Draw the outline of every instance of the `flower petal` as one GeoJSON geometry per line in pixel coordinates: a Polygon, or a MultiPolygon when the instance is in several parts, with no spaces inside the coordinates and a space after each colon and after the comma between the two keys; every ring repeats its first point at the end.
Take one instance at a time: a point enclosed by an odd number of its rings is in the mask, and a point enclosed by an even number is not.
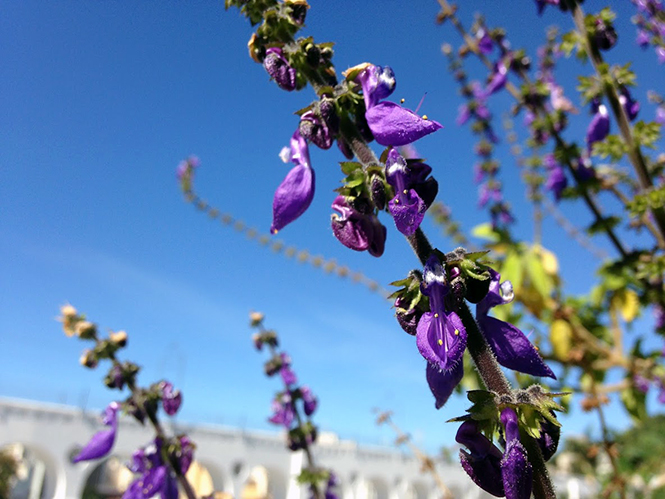
{"type": "Polygon", "coordinates": [[[81,451],[72,460],[73,463],[95,459],[105,456],[109,453],[114,443],[116,433],[116,429],[112,428],[113,429],[106,430],[96,433],[81,451]]]}
{"type": "Polygon", "coordinates": [[[475,484],[487,492],[497,497],[504,497],[504,489],[501,477],[500,459],[493,455],[489,455],[482,459],[475,460],[470,454],[460,449],[460,460],[462,467],[475,484]]]}
{"type": "Polygon", "coordinates": [[[548,377],[556,379],[556,377],[549,367],[545,364],[535,348],[521,330],[511,324],[492,317],[478,317],[478,321],[487,340],[499,363],[506,368],[535,376],[548,377]]]}
{"type": "Polygon", "coordinates": [[[299,164],[290,170],[286,177],[276,190],[273,202],[273,221],[270,232],[274,234],[290,223],[294,221],[304,213],[310,205],[314,195],[315,187],[314,183],[315,179],[314,170],[306,164],[299,164]]]}
{"type": "Polygon", "coordinates": [[[501,462],[501,470],[505,495],[506,499],[529,499],[531,496],[532,482],[532,466],[528,459],[527,453],[525,447],[516,439],[508,442],[507,447],[501,462]]]}
{"type": "Polygon", "coordinates": [[[467,333],[461,320],[454,311],[449,314],[444,312],[436,313],[430,312],[423,314],[418,324],[416,338],[418,349],[425,359],[441,371],[446,372],[451,371],[461,364],[467,341],[467,333]]]}
{"type": "Polygon", "coordinates": [[[431,391],[435,398],[435,405],[436,409],[440,409],[445,404],[455,388],[460,382],[464,373],[463,362],[459,361],[450,371],[446,372],[441,371],[428,362],[426,369],[426,378],[431,391]]]}
{"type": "Polygon", "coordinates": [[[397,196],[389,202],[389,210],[395,222],[397,229],[403,234],[407,236],[413,235],[419,227],[424,217],[427,207],[425,203],[418,195],[414,189],[410,189],[406,195],[401,196],[397,196]]]}
{"type": "Polygon", "coordinates": [[[377,104],[367,110],[365,116],[369,126],[377,142],[384,146],[401,146],[409,144],[443,127],[437,121],[423,119],[413,112],[394,103],[384,101],[377,104]]]}

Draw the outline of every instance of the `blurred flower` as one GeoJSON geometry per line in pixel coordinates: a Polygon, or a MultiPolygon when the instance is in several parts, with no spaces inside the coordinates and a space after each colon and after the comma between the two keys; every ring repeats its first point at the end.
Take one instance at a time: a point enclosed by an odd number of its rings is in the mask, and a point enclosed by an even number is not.
{"type": "Polygon", "coordinates": [[[274,79],[278,86],[284,90],[289,91],[293,91],[296,87],[296,70],[290,66],[287,60],[283,55],[283,51],[279,48],[272,47],[267,49],[265,57],[262,64],[272,79],[274,79]]]}
{"type": "Polygon", "coordinates": [[[180,407],[182,402],[182,395],[180,390],[173,390],[173,386],[169,381],[165,381],[160,384],[161,388],[162,396],[162,405],[164,410],[168,415],[172,416],[176,414],[180,407]]]}
{"type": "Polygon", "coordinates": [[[476,313],[476,318],[485,338],[500,364],[509,369],[535,376],[544,376],[556,379],[556,377],[549,367],[542,360],[536,349],[530,342],[523,332],[511,324],[492,317],[488,316],[489,310],[496,306],[510,303],[514,297],[511,281],[505,281],[500,284],[500,274],[489,268],[491,279],[488,294],[477,304],[476,313]]]}
{"type": "Polygon", "coordinates": [[[116,402],[111,402],[105,410],[102,421],[105,426],[109,426],[111,428],[96,433],[86,445],[72,460],[73,463],[101,458],[105,456],[111,451],[116,437],[118,421],[117,420],[117,412],[120,405],[116,402]]]}
{"type": "Polygon", "coordinates": [[[374,213],[366,214],[360,212],[351,206],[344,196],[337,196],[332,205],[333,210],[338,212],[332,215],[331,220],[332,229],[335,236],[342,244],[351,249],[358,251],[367,251],[373,256],[379,257],[383,254],[387,232],[374,213]]]}
{"type": "Polygon", "coordinates": [[[291,137],[289,158],[296,166],[290,170],[286,177],[278,187],[275,193],[273,203],[273,220],[270,231],[274,235],[284,227],[302,215],[310,205],[314,195],[315,187],[315,175],[311,167],[307,143],[298,130],[291,137]]]}

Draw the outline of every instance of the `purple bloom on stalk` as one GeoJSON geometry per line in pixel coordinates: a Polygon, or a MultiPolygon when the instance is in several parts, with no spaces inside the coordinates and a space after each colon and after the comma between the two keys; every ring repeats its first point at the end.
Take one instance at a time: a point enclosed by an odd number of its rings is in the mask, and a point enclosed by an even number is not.
{"type": "Polygon", "coordinates": [[[619,101],[624,109],[629,120],[632,121],[636,118],[638,113],[640,109],[640,105],[638,101],[634,100],[626,87],[622,87],[620,93],[619,97],[619,101]]]}
{"type": "Polygon", "coordinates": [[[304,411],[307,416],[311,416],[315,412],[318,405],[318,399],[314,396],[309,387],[305,386],[301,386],[300,391],[302,398],[304,407],[304,411]]]}
{"type": "Polygon", "coordinates": [[[476,34],[477,42],[478,40],[478,47],[481,53],[485,55],[489,54],[493,47],[493,40],[489,35],[486,30],[481,28],[476,34]]]}
{"type": "Polygon", "coordinates": [[[517,415],[514,409],[507,407],[501,411],[501,421],[504,426],[505,431],[506,447],[501,463],[501,468],[503,483],[506,499],[529,499],[531,496],[532,482],[532,466],[528,459],[526,450],[519,440],[519,429],[517,415]]]}
{"type": "Polygon", "coordinates": [[[163,462],[161,453],[162,447],[162,443],[160,439],[155,439],[154,443],[145,449],[139,449],[132,455],[132,462],[128,465],[129,469],[135,473],[139,473],[142,475],[132,482],[129,487],[123,495],[123,499],[146,499],[158,496],[162,499],[178,499],[178,488],[176,479],[170,473],[168,466],[163,462]]]}
{"type": "Polygon", "coordinates": [[[118,421],[117,420],[117,412],[119,409],[119,404],[116,402],[111,402],[105,410],[102,420],[103,424],[111,428],[101,431],[95,434],[86,445],[72,460],[73,464],[82,461],[86,461],[100,458],[105,456],[111,451],[116,437],[118,421]]]}
{"type": "Polygon", "coordinates": [[[307,111],[301,116],[299,126],[299,132],[303,138],[310,141],[320,148],[323,149],[329,149],[332,145],[333,141],[333,137],[329,128],[325,121],[323,120],[312,111],[307,111]]]}
{"type": "Polygon", "coordinates": [[[548,172],[548,177],[545,186],[546,189],[552,191],[557,202],[561,199],[562,192],[569,184],[562,167],[555,159],[553,154],[547,154],[544,159],[544,164],[548,172]]]}
{"type": "Polygon", "coordinates": [[[291,137],[289,158],[296,166],[290,170],[286,177],[278,187],[275,193],[273,203],[273,220],[270,231],[274,235],[284,227],[302,215],[310,205],[313,198],[315,189],[314,185],[315,175],[311,167],[307,143],[298,130],[291,137]]]}
{"type": "Polygon", "coordinates": [[[510,303],[514,297],[512,285],[508,280],[500,284],[500,274],[489,268],[491,279],[488,293],[482,301],[477,304],[476,311],[476,318],[488,343],[500,364],[509,369],[535,376],[544,376],[556,379],[556,377],[549,367],[545,364],[535,348],[521,330],[511,324],[492,317],[488,316],[489,310],[496,306],[510,303]]]}
{"type": "Polygon", "coordinates": [[[505,87],[508,71],[510,64],[510,58],[504,58],[495,64],[493,74],[492,74],[489,82],[484,91],[484,96],[488,96],[493,94],[505,87]]]}
{"type": "Polygon", "coordinates": [[[463,376],[463,357],[466,346],[467,336],[466,330],[459,316],[453,311],[446,313],[445,298],[448,292],[448,287],[445,277],[445,270],[439,261],[437,255],[432,255],[428,260],[424,268],[421,289],[422,293],[429,297],[430,311],[423,314],[418,323],[416,337],[417,346],[421,354],[428,362],[426,374],[429,386],[436,399],[435,407],[439,408],[443,406],[463,376]]]}
{"type": "Polygon", "coordinates": [[[396,194],[394,198],[388,202],[389,210],[395,222],[397,229],[405,235],[409,236],[414,234],[419,227],[424,217],[427,207],[416,191],[411,186],[411,179],[412,175],[405,159],[400,155],[396,149],[390,149],[386,163],[386,178],[388,182],[393,188],[396,194]]]}
{"type": "Polygon", "coordinates": [[[176,414],[179,409],[182,402],[182,394],[180,390],[173,390],[173,385],[169,382],[164,381],[161,385],[162,395],[162,405],[164,410],[168,415],[172,416],[176,414]]]}
{"type": "Polygon", "coordinates": [[[366,64],[356,78],[362,87],[366,110],[365,117],[372,133],[377,142],[384,146],[402,146],[413,142],[441,128],[439,123],[419,116],[413,112],[394,103],[381,101],[392,93],[396,84],[393,70],[389,67],[383,67],[370,64],[366,64]]]}
{"type": "Polygon", "coordinates": [[[193,454],[195,446],[190,439],[185,435],[179,436],[180,450],[177,459],[179,470],[182,475],[185,475],[189,469],[193,460],[193,454]]]}
{"type": "Polygon", "coordinates": [[[636,40],[637,44],[642,48],[647,48],[650,42],[650,38],[647,32],[643,30],[639,29],[638,32],[636,40]]]}
{"type": "Polygon", "coordinates": [[[278,396],[272,401],[271,408],[273,415],[267,420],[271,423],[284,426],[285,428],[289,429],[295,418],[295,411],[291,397],[288,393],[284,393],[278,396]]]}
{"type": "Polygon", "coordinates": [[[383,254],[387,232],[385,226],[382,225],[374,213],[366,214],[360,212],[350,205],[345,196],[337,196],[333,202],[332,207],[337,213],[333,214],[331,218],[332,229],[335,236],[342,244],[351,249],[358,251],[367,251],[373,256],[379,257],[383,254]]]}
{"type": "Polygon", "coordinates": [[[476,485],[494,496],[501,497],[505,496],[501,466],[502,452],[491,441],[480,432],[477,422],[471,419],[462,423],[456,435],[456,441],[469,450],[460,449],[460,460],[463,468],[476,485]]]}
{"type": "Polygon", "coordinates": [[[593,104],[595,112],[591,122],[588,127],[586,137],[589,153],[591,152],[593,143],[604,140],[610,132],[610,122],[607,108],[602,104],[593,104]]]}
{"type": "Polygon", "coordinates": [[[274,79],[278,86],[284,90],[289,91],[293,91],[296,87],[296,70],[290,66],[287,60],[283,55],[283,51],[279,48],[272,47],[267,49],[263,64],[270,77],[274,79]]]}
{"type": "Polygon", "coordinates": [[[641,375],[636,375],[633,377],[633,381],[635,388],[643,393],[647,393],[649,390],[650,384],[650,380],[641,375]]]}
{"type": "Polygon", "coordinates": [[[660,123],[660,124],[665,125],[665,107],[663,106],[658,106],[656,110],[655,122],[660,123]]]}
{"type": "Polygon", "coordinates": [[[287,385],[297,384],[297,378],[294,372],[290,369],[291,362],[291,358],[285,353],[281,353],[280,355],[282,362],[280,370],[280,375],[283,381],[287,385]]]}

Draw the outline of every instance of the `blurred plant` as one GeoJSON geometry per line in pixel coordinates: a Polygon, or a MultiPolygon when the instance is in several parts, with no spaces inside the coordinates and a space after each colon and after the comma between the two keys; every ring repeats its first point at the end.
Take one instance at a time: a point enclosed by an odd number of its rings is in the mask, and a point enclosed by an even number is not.
{"type": "MultiPolygon", "coordinates": [[[[440,129],[440,124],[388,100],[397,83],[392,68],[365,63],[352,67],[343,73],[345,80],[339,81],[332,63],[332,43],[316,44],[312,38],[293,38],[303,26],[308,7],[304,0],[280,2],[276,0],[226,0],[226,7],[236,6],[257,28],[249,41],[250,57],[262,65],[280,88],[291,91],[304,88],[309,82],[319,98],[298,112],[300,122],[282,156],[295,165],[275,192],[271,233],[275,233],[299,217],[308,207],[314,194],[314,172],[309,153],[309,142],[327,150],[335,140],[348,161],[340,163],[344,180],[333,203],[332,230],[338,240],[347,247],[379,257],[383,254],[387,231],[379,219],[380,212],[387,212],[393,219],[396,229],[406,237],[424,269],[411,272],[407,278],[394,284],[401,288],[393,294],[399,323],[408,333],[416,335],[417,348],[427,361],[426,379],[440,409],[464,376],[463,357],[467,348],[486,387],[488,396],[498,398],[495,420],[510,402],[516,418],[521,414],[521,420],[513,425],[523,427],[522,436],[513,432],[508,451],[519,448],[521,458],[533,472],[510,497],[529,497],[532,487],[536,498],[556,497],[537,440],[541,435],[542,421],[557,421],[551,414],[553,407],[543,405],[548,396],[537,398],[535,390],[522,392],[520,401],[498,365],[533,375],[554,377],[524,333],[508,322],[489,315],[490,309],[513,300],[512,286],[482,260],[484,253],[469,253],[461,247],[447,254],[432,247],[420,226],[438,191],[438,183],[430,174],[433,170],[424,160],[401,154],[396,150],[440,129]],[[386,148],[378,158],[367,144],[374,140],[386,148]],[[465,302],[479,303],[475,319],[465,302]]],[[[503,88],[512,60],[505,58],[497,63],[493,76],[477,95],[487,97],[503,88]]],[[[499,208],[497,221],[508,224],[510,216],[507,208],[499,208]]],[[[499,192],[494,182],[486,188],[493,193],[499,192]]],[[[478,153],[488,158],[484,148],[478,153]]],[[[505,469],[517,470],[512,464],[505,469]]]]}
{"type": "Polygon", "coordinates": [[[10,451],[4,449],[0,451],[0,497],[9,498],[11,490],[14,484],[18,470],[19,465],[17,461],[10,451]]]}
{"type": "Polygon", "coordinates": [[[421,462],[421,471],[431,475],[440,491],[443,499],[454,499],[450,490],[445,484],[441,476],[437,471],[434,459],[426,454],[413,443],[410,435],[403,432],[394,422],[392,418],[392,411],[386,411],[382,412],[377,410],[377,425],[381,425],[385,424],[391,428],[396,435],[395,446],[406,445],[414,456],[421,462]]]}
{"type": "Polygon", "coordinates": [[[140,476],[133,481],[123,495],[123,499],[141,499],[159,494],[162,499],[178,499],[180,487],[188,499],[196,499],[195,491],[185,476],[193,460],[194,443],[184,434],[168,437],[158,418],[160,402],[164,412],[171,417],[177,413],[182,402],[182,393],[166,381],[157,382],[146,388],[139,387],[136,382],[139,366],[129,361],[121,362],[117,357],[116,353],[127,345],[128,335],[123,331],[110,331],[107,338],[100,338],[96,325],[88,320],[71,305],[61,306],[61,320],[66,336],[75,336],[84,341],[93,342],[92,348],[83,351],[80,362],[85,368],[94,369],[102,359],[110,361],[111,366],[103,382],[110,389],[123,390],[126,386],[131,394],[122,402],[111,402],[104,412],[102,421],[109,429],[98,432],[89,441],[72,459],[73,463],[103,458],[112,451],[118,428],[118,411],[129,414],[142,424],[148,420],[155,432],[155,439],[147,446],[136,450],[126,467],[140,476]]]}
{"type": "Polygon", "coordinates": [[[251,337],[255,347],[259,352],[266,346],[271,356],[265,363],[264,368],[266,376],[273,377],[279,373],[284,389],[277,392],[272,402],[273,415],[268,419],[271,423],[283,427],[287,432],[287,447],[293,452],[302,450],[306,456],[307,466],[302,469],[297,479],[299,483],[307,485],[313,499],[338,499],[334,491],[338,481],[333,472],[316,466],[312,449],[317,437],[317,428],[310,419],[318,407],[318,399],[307,385],[298,385],[298,379],[291,367],[291,359],[287,353],[279,350],[278,333],[263,326],[264,316],[261,312],[251,312],[250,317],[250,326],[258,331],[251,337]]]}

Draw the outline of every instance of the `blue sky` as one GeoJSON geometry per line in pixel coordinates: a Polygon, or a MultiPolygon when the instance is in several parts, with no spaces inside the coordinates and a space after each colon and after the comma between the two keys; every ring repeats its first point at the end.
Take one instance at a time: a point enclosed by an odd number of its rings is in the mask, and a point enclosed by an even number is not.
{"type": "MultiPolygon", "coordinates": [[[[70,302],[103,328],[126,329],[131,340],[123,356],[145,366],[139,378],[144,384],[166,377],[185,392],[181,420],[266,428],[270,400],[279,383],[262,376],[263,356],[252,350],[247,315],[253,308],[264,312],[294,360],[294,369],[322,400],[315,420],[323,428],[366,443],[389,442],[389,430],[375,427],[371,408],[394,409],[397,420],[429,450],[451,443],[456,427],[444,421],[462,413],[467,404],[461,397],[437,412],[424,379],[425,364],[414,343],[395,323],[389,303],[365,288],[284,259],[200,214],[182,200],[174,175],[177,162],[193,153],[203,162],[194,180],[198,192],[211,203],[265,232],[270,226],[272,193],[289,169],[276,157],[298,124],[293,112],[312,101],[312,91],[285,94],[246,53],[251,27],[235,10],[225,12],[221,1],[73,1],[45,2],[23,0],[0,5],[0,239],[0,258],[5,264],[0,286],[0,395],[102,408],[116,395],[100,385],[104,370],[88,371],[77,365],[82,343],[65,337],[55,319],[60,305],[70,302]]],[[[394,97],[414,107],[427,92],[422,110],[446,128],[416,144],[440,183],[440,197],[468,229],[487,220],[476,207],[476,188],[472,182],[473,140],[468,129],[454,125],[460,98],[439,47],[445,41],[460,42],[450,26],[436,26],[436,1],[396,2],[312,1],[305,32],[319,41],[335,41],[337,70],[366,61],[393,66],[399,83],[394,97]]],[[[379,259],[345,249],[333,237],[329,227],[330,205],[341,175],[337,164],[343,157],[336,150],[312,152],[318,191],[307,214],[279,234],[285,242],[340,261],[386,285],[418,265],[416,259],[390,222],[386,253],[379,259]]],[[[507,10],[504,2],[465,1],[461,15],[469,25],[474,10],[489,7],[488,23],[505,25],[513,44],[533,51],[549,23],[571,21],[551,8],[539,19],[531,2],[507,10]],[[518,32],[528,22],[529,32],[518,32]]],[[[620,42],[610,59],[630,61],[643,76],[635,95],[643,100],[650,81],[663,81],[654,53],[636,51],[628,1],[618,5],[620,42]]],[[[593,276],[581,270],[597,263],[571,243],[551,220],[544,222],[544,245],[559,253],[566,285],[575,292],[584,292],[593,276]]],[[[504,164],[505,191],[519,219],[516,232],[529,240],[532,225],[519,178],[505,144],[497,151],[504,164]]],[[[567,427],[580,432],[588,422],[576,410],[567,427]]],[[[426,221],[435,244],[446,250],[451,245],[426,221]]],[[[588,117],[584,110],[570,132],[584,132],[588,117]]],[[[564,70],[559,77],[569,90],[574,86],[574,72],[564,70]]],[[[510,102],[509,96],[498,96],[496,110],[510,102]]],[[[650,119],[654,111],[644,104],[643,119],[650,119]]],[[[614,423],[626,425],[623,414],[614,423]]]]}

